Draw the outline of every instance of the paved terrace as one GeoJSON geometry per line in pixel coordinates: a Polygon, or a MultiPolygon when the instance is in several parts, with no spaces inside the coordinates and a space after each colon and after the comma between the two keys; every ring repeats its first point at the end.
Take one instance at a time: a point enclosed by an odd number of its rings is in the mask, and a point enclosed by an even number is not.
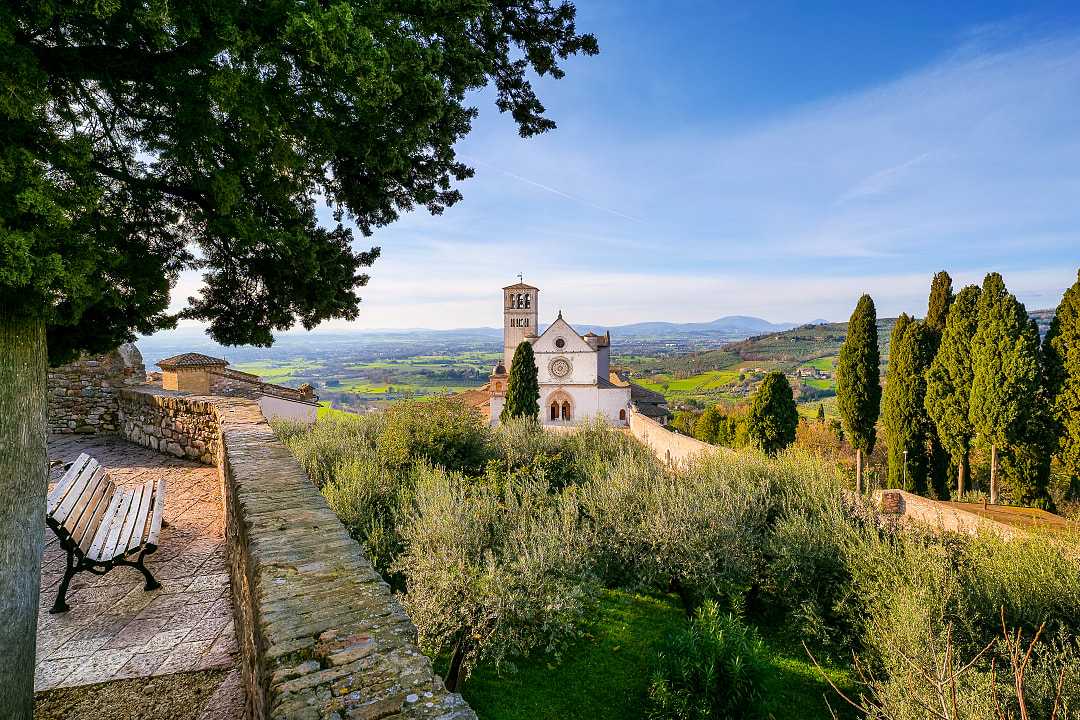
{"type": "MultiPolygon", "coordinates": [[[[112,436],[68,435],[49,438],[49,460],[72,461],[83,451],[98,459],[118,485],[138,485],[153,477],[166,479],[165,523],[157,552],[147,557],[147,564],[163,588],[146,593],[142,576],[136,569],[120,567],[100,576],[85,572],[74,576],[67,596],[71,611],[56,615],[48,614],[65,567],[65,556],[51,530],[44,528],[46,544],[42,575],[35,689],[41,691],[125,679],[239,666],[225,553],[224,516],[218,469],[165,455],[112,436]]],[[[238,717],[243,701],[239,678],[229,678],[210,701],[205,717],[226,718],[238,717]]],[[[54,469],[50,483],[58,481],[63,468],[54,469]]]]}

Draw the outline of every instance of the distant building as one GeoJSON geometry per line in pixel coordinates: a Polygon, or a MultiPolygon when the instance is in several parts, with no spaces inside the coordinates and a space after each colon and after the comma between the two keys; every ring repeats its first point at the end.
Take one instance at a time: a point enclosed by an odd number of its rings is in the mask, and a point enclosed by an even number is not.
{"type": "Polygon", "coordinates": [[[486,414],[493,426],[497,424],[503,407],[514,353],[521,342],[529,342],[533,347],[540,388],[540,420],[546,426],[565,426],[600,416],[615,426],[627,426],[632,408],[630,383],[610,370],[610,336],[591,333],[580,335],[560,315],[543,333],[538,334],[538,288],[521,282],[504,288],[504,357],[494,368],[486,385],[477,390],[461,393],[460,397],[486,414]]]}
{"type": "Polygon", "coordinates": [[[163,389],[202,395],[219,395],[245,398],[258,401],[263,414],[267,419],[282,418],[307,422],[315,422],[318,406],[318,397],[308,383],[296,389],[263,382],[259,376],[231,369],[226,360],[197,353],[184,353],[158,361],[157,365],[161,370],[161,384],[163,389]]]}

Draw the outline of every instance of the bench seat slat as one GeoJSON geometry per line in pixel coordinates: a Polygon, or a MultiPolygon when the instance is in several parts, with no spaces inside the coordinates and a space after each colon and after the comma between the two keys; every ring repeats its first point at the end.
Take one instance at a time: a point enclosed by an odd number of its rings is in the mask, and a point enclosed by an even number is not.
{"type": "Polygon", "coordinates": [[[123,498],[122,493],[118,492],[114,492],[108,507],[102,516],[88,548],[84,553],[89,559],[94,560],[98,558],[111,530],[113,521],[123,498]]]}
{"type": "Polygon", "coordinates": [[[154,495],[152,517],[150,526],[145,543],[148,547],[155,548],[157,547],[162,521],[162,515],[164,507],[165,483],[165,479],[161,477],[158,481],[156,491],[154,495]]]}
{"type": "Polygon", "coordinates": [[[47,514],[51,515],[59,505],[65,496],[70,485],[78,476],[88,462],[97,463],[86,453],[81,453],[68,469],[49,494],[48,497],[47,514]]]}
{"type": "Polygon", "coordinates": [[[116,512],[110,523],[108,535],[105,542],[101,547],[96,556],[90,556],[94,560],[109,560],[113,558],[113,553],[132,503],[134,493],[120,488],[118,494],[120,498],[120,502],[116,512]]]}
{"type": "Polygon", "coordinates": [[[115,485],[110,479],[103,490],[103,495],[88,523],[78,540],[78,546],[84,556],[88,553],[102,521],[112,505],[113,501],[116,497],[115,490],[115,485]]]}
{"type": "Polygon", "coordinates": [[[86,487],[98,471],[105,471],[94,461],[85,466],[76,479],[71,482],[64,497],[52,514],[53,518],[58,522],[63,522],[81,496],[86,487]]]}
{"type": "Polygon", "coordinates": [[[129,532],[125,532],[126,538],[122,539],[122,546],[120,550],[125,554],[133,551],[140,547],[146,534],[146,530],[151,514],[151,503],[154,493],[154,482],[152,478],[146,481],[142,488],[142,495],[135,519],[129,532]]]}
{"type": "Polygon", "coordinates": [[[84,491],[80,501],[65,520],[62,527],[77,545],[82,533],[92,518],[98,504],[104,495],[109,484],[108,473],[98,472],[84,491]]]}
{"type": "Polygon", "coordinates": [[[129,507],[115,542],[109,548],[105,556],[109,559],[125,555],[128,541],[138,519],[144,488],[141,484],[131,490],[131,498],[129,507]]]}

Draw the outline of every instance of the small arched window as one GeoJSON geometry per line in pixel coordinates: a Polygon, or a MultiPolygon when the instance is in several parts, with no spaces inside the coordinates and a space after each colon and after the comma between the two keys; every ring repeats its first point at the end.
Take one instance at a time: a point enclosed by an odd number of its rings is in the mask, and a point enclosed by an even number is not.
{"type": "Polygon", "coordinates": [[[526,309],[530,309],[531,307],[531,298],[530,294],[525,294],[524,299],[524,308],[526,309]]]}
{"type": "Polygon", "coordinates": [[[626,410],[624,409],[620,409],[619,414],[619,419],[623,421],[627,420],[626,419],[626,410]]]}
{"type": "Polygon", "coordinates": [[[570,404],[567,400],[562,403],[562,420],[571,420],[571,409],[570,404]]]}
{"type": "Polygon", "coordinates": [[[558,402],[552,402],[550,409],[550,419],[554,421],[559,419],[559,415],[560,411],[558,402]]]}

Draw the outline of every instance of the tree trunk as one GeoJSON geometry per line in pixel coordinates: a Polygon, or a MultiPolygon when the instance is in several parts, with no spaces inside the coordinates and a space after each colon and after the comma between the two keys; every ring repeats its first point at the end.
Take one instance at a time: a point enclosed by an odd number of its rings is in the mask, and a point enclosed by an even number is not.
{"type": "Polygon", "coordinates": [[[44,322],[13,317],[6,309],[0,308],[0,618],[0,704],[7,717],[30,720],[33,715],[33,699],[37,619],[44,534],[45,497],[48,477],[46,435],[47,392],[46,387],[47,357],[44,322]]]}
{"type": "Polygon", "coordinates": [[[961,458],[958,464],[957,495],[957,500],[960,500],[965,491],[966,478],[968,473],[969,456],[966,451],[961,458]]]}
{"type": "Polygon", "coordinates": [[[995,443],[992,446],[990,474],[990,504],[997,504],[998,497],[997,476],[997,447],[995,443]]]}
{"type": "Polygon", "coordinates": [[[461,679],[461,671],[463,663],[465,651],[465,640],[459,640],[454,646],[444,684],[449,692],[458,692],[461,679]]]}
{"type": "Polygon", "coordinates": [[[863,479],[863,474],[862,451],[858,447],[856,450],[856,493],[861,496],[863,493],[864,488],[863,479]]]}

